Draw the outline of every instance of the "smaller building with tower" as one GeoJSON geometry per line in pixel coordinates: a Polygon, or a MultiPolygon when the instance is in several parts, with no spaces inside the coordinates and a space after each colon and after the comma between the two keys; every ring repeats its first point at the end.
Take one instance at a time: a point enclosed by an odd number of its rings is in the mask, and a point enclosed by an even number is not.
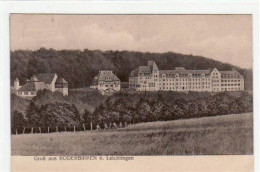
{"type": "Polygon", "coordinates": [[[18,96],[26,98],[30,98],[35,96],[37,95],[37,91],[46,89],[51,91],[53,92],[58,91],[62,93],[64,97],[65,96],[68,96],[68,83],[64,78],[58,77],[56,73],[44,73],[42,74],[37,74],[33,75],[30,79],[27,79],[27,82],[23,85],[21,86],[18,78],[17,77],[14,81],[14,86],[15,94],[18,96]]]}

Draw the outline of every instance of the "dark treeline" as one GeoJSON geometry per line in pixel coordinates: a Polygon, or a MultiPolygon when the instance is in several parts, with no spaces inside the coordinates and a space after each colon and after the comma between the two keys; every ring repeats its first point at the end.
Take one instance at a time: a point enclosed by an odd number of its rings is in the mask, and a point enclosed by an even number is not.
{"type": "Polygon", "coordinates": [[[164,121],[181,119],[194,118],[219,115],[234,114],[249,112],[253,112],[253,100],[251,95],[246,92],[236,95],[235,96],[226,92],[214,94],[207,93],[203,96],[198,96],[191,98],[178,98],[172,101],[168,101],[166,97],[159,93],[157,95],[157,99],[147,99],[144,95],[144,98],[140,98],[138,102],[134,104],[128,103],[126,97],[129,96],[125,93],[118,93],[117,98],[113,100],[109,98],[103,103],[91,114],[87,114],[87,116],[92,115],[95,123],[102,124],[114,122],[118,123],[121,122],[125,122],[136,123],[145,122],[164,121]]]}
{"type": "Polygon", "coordinates": [[[172,52],[162,53],[147,53],[124,51],[108,51],[90,50],[86,49],[82,51],[78,50],[58,50],[41,48],[41,49],[35,51],[23,50],[19,50],[11,52],[11,85],[16,77],[20,78],[22,84],[32,75],[36,73],[41,73],[54,72],[63,77],[69,82],[71,88],[80,88],[89,86],[94,77],[98,72],[100,70],[108,69],[113,70],[123,83],[128,81],[129,74],[132,70],[141,65],[147,65],[147,60],[154,60],[160,69],[173,69],[179,66],[185,67],[187,69],[207,69],[216,67],[220,70],[230,70],[233,68],[237,69],[239,72],[245,76],[245,90],[252,90],[252,70],[239,68],[232,65],[216,61],[205,57],[189,55],[185,55],[172,52]]]}
{"type": "Polygon", "coordinates": [[[91,112],[86,109],[81,115],[74,104],[63,103],[59,102],[36,105],[32,100],[29,104],[24,115],[17,110],[12,111],[12,133],[15,133],[17,128],[20,134],[24,127],[28,128],[33,127],[42,127],[44,131],[48,126],[54,131],[56,126],[63,129],[66,127],[68,131],[72,131],[74,124],[77,128],[77,131],[82,129],[82,125],[85,125],[86,129],[90,129],[90,123],[93,123],[93,126],[100,125],[101,128],[104,128],[105,124],[109,125],[111,123],[135,123],[159,121],[164,121],[182,119],[194,118],[220,115],[244,113],[253,111],[253,99],[252,95],[246,92],[240,92],[204,93],[196,93],[192,92],[188,93],[173,93],[173,92],[165,94],[165,92],[137,94],[134,95],[121,92],[106,98],[107,99],[91,112]],[[130,101],[133,96],[135,101],[130,101]]]}

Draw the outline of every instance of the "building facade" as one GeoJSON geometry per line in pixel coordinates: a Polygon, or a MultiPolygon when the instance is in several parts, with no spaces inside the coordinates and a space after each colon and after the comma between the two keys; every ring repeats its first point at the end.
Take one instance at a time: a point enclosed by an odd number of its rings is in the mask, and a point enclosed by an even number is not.
{"type": "Polygon", "coordinates": [[[160,70],[154,61],[149,61],[147,66],[140,66],[134,70],[130,73],[129,82],[129,88],[133,88],[137,91],[185,91],[183,92],[191,91],[195,91],[200,92],[205,91],[209,92],[232,91],[237,91],[244,90],[244,78],[239,72],[235,70],[227,71],[219,71],[216,67],[212,70],[187,70],[182,67],[177,67],[173,70],[160,70]]]}
{"type": "Polygon", "coordinates": [[[62,93],[64,97],[68,95],[68,83],[65,79],[61,78],[58,78],[57,74],[53,73],[55,74],[45,73],[47,74],[37,74],[32,76],[24,85],[20,86],[19,80],[17,77],[14,81],[14,86],[15,94],[18,96],[26,98],[31,98],[35,96],[36,96],[38,90],[42,90],[45,89],[49,90],[53,92],[58,91],[62,93]]]}
{"type": "Polygon", "coordinates": [[[121,87],[119,78],[111,71],[107,70],[101,70],[103,71],[99,71],[99,74],[95,76],[94,80],[93,80],[91,85],[90,88],[99,90],[100,91],[102,95],[110,95],[114,93],[115,92],[120,91],[121,87]]]}

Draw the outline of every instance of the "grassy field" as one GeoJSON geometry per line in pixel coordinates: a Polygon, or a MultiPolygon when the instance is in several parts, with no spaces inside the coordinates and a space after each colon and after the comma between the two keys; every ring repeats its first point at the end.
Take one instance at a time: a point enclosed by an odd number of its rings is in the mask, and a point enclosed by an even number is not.
{"type": "Polygon", "coordinates": [[[99,155],[197,155],[242,154],[253,154],[253,117],[252,113],[246,113],[244,114],[235,114],[223,116],[208,117],[193,119],[138,124],[129,126],[123,129],[104,131],[69,132],[65,133],[37,134],[11,135],[11,148],[12,155],[99,155]]]}

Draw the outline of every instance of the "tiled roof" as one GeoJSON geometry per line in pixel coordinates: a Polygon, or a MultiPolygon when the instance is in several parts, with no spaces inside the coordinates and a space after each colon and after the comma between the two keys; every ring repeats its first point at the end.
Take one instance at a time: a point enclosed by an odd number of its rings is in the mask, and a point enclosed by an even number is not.
{"type": "Polygon", "coordinates": [[[152,72],[154,63],[156,62],[153,61],[148,61],[148,65],[150,72],[152,72]]]}
{"type": "Polygon", "coordinates": [[[138,74],[139,68],[134,69],[132,72],[131,70],[130,76],[137,76],[138,74]]]}
{"type": "Polygon", "coordinates": [[[69,83],[63,78],[59,77],[56,81],[56,83],[69,83]]]}
{"type": "MultiPolygon", "coordinates": [[[[166,77],[175,77],[176,74],[182,75],[182,77],[188,77],[189,74],[192,74],[192,77],[199,77],[202,75],[200,74],[205,74],[206,76],[210,76],[209,75],[213,70],[210,69],[206,70],[187,70],[183,67],[177,67],[173,70],[159,70],[159,75],[165,74],[169,76],[166,77]]],[[[140,66],[132,71],[131,70],[130,76],[135,77],[139,75],[140,73],[145,74],[151,75],[153,69],[158,70],[158,68],[155,63],[154,61],[148,61],[148,66],[140,66]]],[[[238,71],[234,70],[229,70],[231,71],[221,71],[219,72],[223,75],[237,75],[242,76],[238,71]]]]}
{"type": "Polygon", "coordinates": [[[229,70],[231,71],[220,71],[221,74],[228,75],[241,75],[238,71],[234,70],[229,70]]]}
{"type": "Polygon", "coordinates": [[[192,74],[210,74],[211,72],[211,70],[186,70],[192,74]]]}
{"type": "Polygon", "coordinates": [[[55,74],[56,73],[43,73],[41,74],[37,74],[35,75],[38,80],[45,83],[46,84],[51,84],[52,80],[53,81],[55,74]]]}
{"type": "Polygon", "coordinates": [[[151,71],[149,66],[139,66],[139,71],[137,72],[142,73],[149,73],[150,75],[151,71]]]}
{"type": "Polygon", "coordinates": [[[140,74],[146,74],[150,75],[154,69],[155,70],[157,71],[159,70],[155,62],[153,61],[148,61],[148,65],[146,66],[140,66],[132,71],[131,71],[130,75],[133,76],[138,76],[140,74]]]}
{"type": "Polygon", "coordinates": [[[138,74],[151,74],[151,70],[149,66],[139,66],[139,67],[135,69],[131,72],[131,76],[138,76],[138,74]]]}
{"type": "Polygon", "coordinates": [[[211,70],[161,70],[160,69],[159,74],[210,74],[211,70]]]}
{"type": "MultiPolygon", "coordinates": [[[[100,71],[98,75],[95,76],[94,80],[103,81],[120,81],[118,77],[114,74],[113,73],[112,71],[100,71]]],[[[95,82],[97,81],[92,81],[95,82]]]]}
{"type": "Polygon", "coordinates": [[[48,89],[45,83],[43,82],[32,82],[30,81],[28,82],[22,86],[22,87],[17,90],[19,91],[36,91],[46,89],[48,89]]]}
{"type": "Polygon", "coordinates": [[[223,78],[224,78],[232,76],[232,77],[239,78],[243,77],[243,75],[241,75],[238,71],[234,70],[230,70],[232,71],[220,71],[222,79],[223,78]]]}

